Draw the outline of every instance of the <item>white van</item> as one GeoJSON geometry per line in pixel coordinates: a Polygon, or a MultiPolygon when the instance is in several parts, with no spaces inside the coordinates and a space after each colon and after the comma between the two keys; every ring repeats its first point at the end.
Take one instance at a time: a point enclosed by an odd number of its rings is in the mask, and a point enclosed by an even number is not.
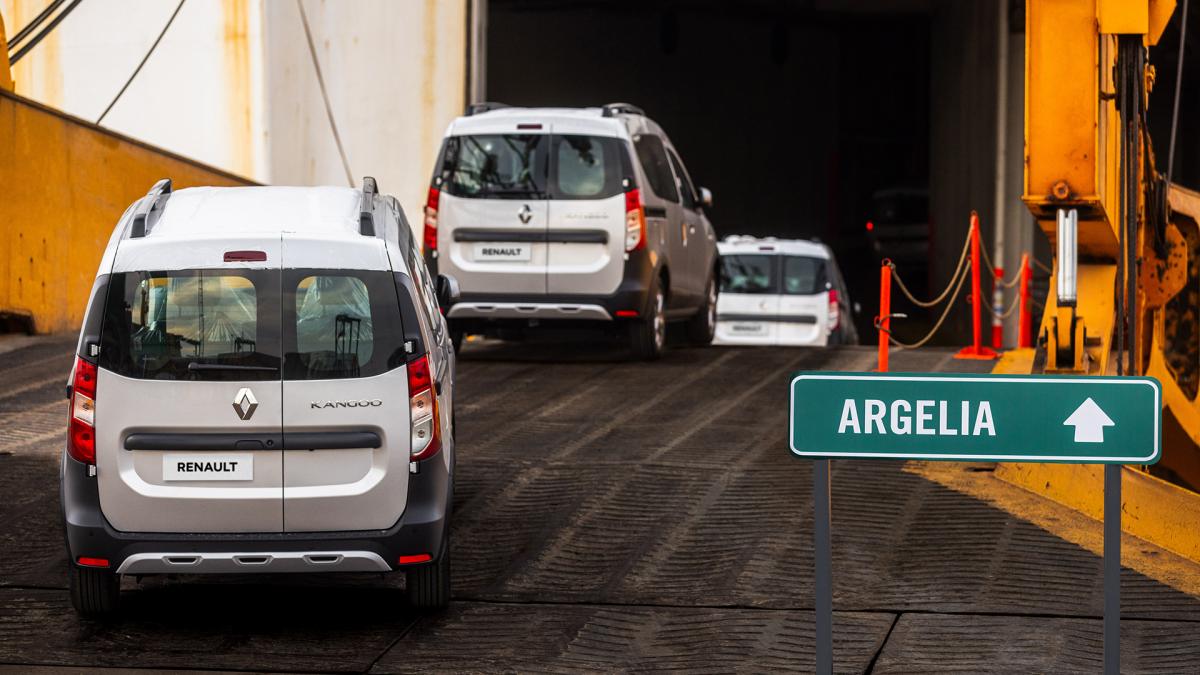
{"type": "Polygon", "coordinates": [[[829,344],[857,344],[858,338],[851,314],[853,308],[840,271],[829,248],[819,242],[731,235],[718,244],[721,271],[715,344],[729,345],[823,346],[829,344]]]}
{"type": "Polygon", "coordinates": [[[307,572],[408,572],[409,598],[418,607],[442,607],[449,600],[449,513],[454,461],[454,353],[438,304],[454,300],[453,279],[431,280],[399,204],[366,178],[362,190],[328,187],[193,188],[173,192],[170,180],[160,181],[118,221],[96,273],[69,386],[69,430],[61,477],[72,603],[82,614],[103,615],[116,610],[121,575],[307,572]]]}
{"type": "Polygon", "coordinates": [[[686,322],[691,343],[710,344],[713,336],[717,292],[715,235],[704,209],[711,204],[711,193],[694,185],[667,134],[638,108],[622,102],[594,108],[520,108],[488,103],[473,105],[449,126],[436,162],[425,210],[424,251],[431,269],[454,275],[462,286],[462,298],[446,314],[457,341],[465,333],[512,335],[537,322],[573,322],[594,327],[616,327],[626,332],[637,356],[656,359],[664,349],[667,321],[686,322]]]}

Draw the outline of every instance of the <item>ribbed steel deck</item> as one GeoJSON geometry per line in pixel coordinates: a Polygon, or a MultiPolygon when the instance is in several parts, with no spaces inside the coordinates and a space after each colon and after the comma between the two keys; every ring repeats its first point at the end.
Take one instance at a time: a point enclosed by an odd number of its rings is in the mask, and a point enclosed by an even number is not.
{"type": "MultiPolygon", "coordinates": [[[[813,662],[810,466],[786,450],[786,381],[799,369],[866,370],[875,364],[872,350],[680,349],[654,365],[631,362],[605,347],[469,345],[460,362],[458,400],[459,458],[453,536],[454,604],[443,614],[419,618],[404,609],[401,579],[376,576],[210,580],[198,578],[126,580],[126,617],[112,626],[80,621],[69,608],[58,506],[57,461],[64,439],[64,384],[74,344],[70,339],[39,339],[0,357],[0,664],[309,671],[365,671],[812,670],[813,662]]],[[[1101,658],[1101,566],[1096,554],[1054,532],[1057,523],[1096,533],[1100,524],[995,479],[987,465],[941,465],[923,472],[900,462],[835,462],[833,473],[835,656],[838,672],[1096,672],[1101,658]],[[1024,510],[1006,508],[981,492],[1011,496],[1024,510]]],[[[1200,566],[1136,541],[1129,553],[1140,562],[1123,575],[1123,656],[1127,672],[1200,673],[1200,566]]],[[[954,361],[946,350],[893,354],[893,371],[983,369],[989,364],[954,361]]]]}

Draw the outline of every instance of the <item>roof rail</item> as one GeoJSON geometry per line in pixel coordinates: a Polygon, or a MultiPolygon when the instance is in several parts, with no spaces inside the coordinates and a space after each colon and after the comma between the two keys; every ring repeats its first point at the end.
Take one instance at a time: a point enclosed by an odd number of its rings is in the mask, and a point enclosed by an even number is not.
{"type": "Polygon", "coordinates": [[[602,106],[602,117],[612,117],[616,115],[623,114],[638,115],[645,116],[644,111],[638,107],[628,103],[618,102],[614,102],[602,106]]]}
{"type": "Polygon", "coordinates": [[[508,104],[497,102],[485,102],[469,103],[464,112],[464,116],[470,116],[498,109],[510,107],[508,104]]]}
{"type": "Polygon", "coordinates": [[[164,178],[155,183],[135,210],[130,229],[130,238],[143,238],[152,225],[151,218],[155,221],[160,217],[166,201],[172,193],[172,181],[168,178],[164,178]]]}
{"type": "Polygon", "coordinates": [[[367,236],[375,236],[374,209],[374,199],[378,194],[378,189],[377,182],[374,177],[367,176],[363,178],[362,194],[362,198],[359,221],[360,227],[360,234],[367,236]]]}

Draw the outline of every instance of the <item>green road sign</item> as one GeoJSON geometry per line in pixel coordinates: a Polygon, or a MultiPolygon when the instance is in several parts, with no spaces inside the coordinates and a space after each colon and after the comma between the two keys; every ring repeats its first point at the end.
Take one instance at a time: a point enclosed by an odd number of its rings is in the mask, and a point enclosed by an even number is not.
{"type": "Polygon", "coordinates": [[[790,384],[790,443],[793,454],[806,457],[1149,464],[1159,461],[1161,446],[1161,388],[1157,379],[1146,377],[1112,377],[806,372],[795,375],[790,384]]]}

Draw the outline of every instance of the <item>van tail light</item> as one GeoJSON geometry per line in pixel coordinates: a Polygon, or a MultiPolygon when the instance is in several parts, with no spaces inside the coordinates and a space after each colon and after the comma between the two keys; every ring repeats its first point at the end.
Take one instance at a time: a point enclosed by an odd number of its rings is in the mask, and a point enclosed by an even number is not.
{"type": "Polygon", "coordinates": [[[71,393],[68,438],[68,455],[74,459],[85,464],[95,464],[95,434],[94,430],[97,369],[95,365],[81,358],[77,358],[74,373],[71,393]]]}
{"type": "Polygon", "coordinates": [[[835,289],[828,289],[828,332],[831,333],[838,329],[840,322],[839,292],[835,289]]]}
{"type": "Polygon", "coordinates": [[[436,393],[434,389],[427,355],[423,355],[408,364],[407,369],[410,398],[411,456],[411,460],[418,461],[426,459],[436,454],[440,449],[440,434],[436,393]]]}
{"type": "Polygon", "coordinates": [[[625,239],[625,251],[629,252],[646,247],[646,226],[645,215],[639,189],[634,188],[625,192],[625,206],[626,210],[625,219],[626,230],[625,239]]]}
{"type": "Polygon", "coordinates": [[[436,252],[438,247],[438,212],[440,201],[440,190],[435,187],[430,187],[428,193],[427,200],[424,211],[423,250],[428,253],[436,252]]]}

